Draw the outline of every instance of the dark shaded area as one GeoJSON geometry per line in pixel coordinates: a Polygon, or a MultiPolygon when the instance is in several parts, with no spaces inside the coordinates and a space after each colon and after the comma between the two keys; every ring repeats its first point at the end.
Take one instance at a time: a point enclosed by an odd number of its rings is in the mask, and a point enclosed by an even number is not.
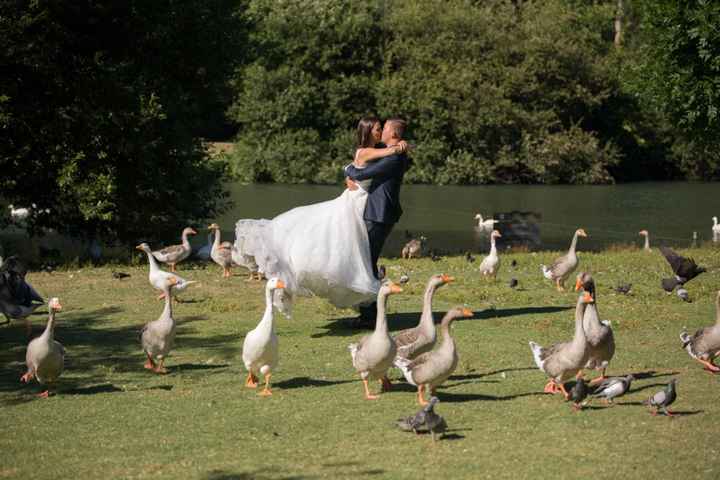
{"type": "Polygon", "coordinates": [[[285,389],[291,389],[307,387],[321,387],[337,385],[356,382],[353,380],[323,380],[306,377],[294,377],[294,378],[278,382],[273,382],[273,387],[285,389]]]}

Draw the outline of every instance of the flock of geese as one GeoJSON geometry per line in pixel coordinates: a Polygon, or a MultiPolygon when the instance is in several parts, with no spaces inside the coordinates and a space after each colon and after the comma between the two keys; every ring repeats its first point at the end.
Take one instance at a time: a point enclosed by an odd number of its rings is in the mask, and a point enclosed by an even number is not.
{"type": "MultiPolygon", "coordinates": [[[[370,401],[379,397],[371,391],[370,381],[378,381],[382,392],[393,387],[387,374],[392,367],[398,368],[409,383],[417,388],[417,402],[424,407],[417,415],[431,419],[436,391],[455,371],[459,357],[451,329],[452,321],[473,316],[473,312],[463,306],[450,309],[436,327],[432,304],[435,291],[455,280],[446,274],[436,274],[429,279],[423,297],[422,312],[417,326],[390,335],[385,308],[389,297],[402,292],[401,285],[386,280],[377,293],[377,316],[374,330],[349,346],[352,364],[362,381],[364,397],[370,401]]],[[[595,281],[589,273],[581,272],[576,276],[575,291],[582,292],[577,299],[573,338],[545,347],[529,341],[534,362],[547,379],[544,392],[559,393],[573,402],[573,408],[581,409],[588,395],[594,395],[610,403],[629,390],[633,376],[606,378],[606,371],[615,354],[615,339],[611,324],[599,318],[595,281]],[[591,382],[584,381],[583,372],[588,370],[600,372],[591,382]],[[565,385],[573,378],[575,382],[569,392],[565,385]]],[[[164,308],[159,318],[146,324],[141,332],[141,346],[146,357],[145,368],[159,374],[167,373],[164,363],[175,343],[176,325],[173,315],[173,296],[196,282],[184,279],[175,273],[177,264],[189,257],[191,252],[188,236],[198,233],[190,227],[182,231],[182,243],[154,251],[145,242],[135,247],[147,255],[149,267],[148,281],[164,301],[164,308]],[[161,269],[158,262],[169,265],[170,272],[161,269]]],[[[279,362],[279,344],[274,322],[273,293],[286,287],[282,279],[270,277],[265,284],[265,311],[257,326],[245,336],[241,357],[247,372],[245,387],[257,389],[262,379],[264,385],[258,394],[272,396],[271,377],[279,362]]],[[[42,335],[30,341],[26,354],[27,371],[21,378],[22,383],[36,380],[47,387],[39,396],[47,397],[51,387],[63,373],[65,349],[54,337],[55,319],[62,306],[58,298],[52,297],[48,303],[49,318],[42,335]]],[[[0,311],[8,318],[27,318],[43,299],[25,279],[26,270],[15,257],[6,260],[0,268],[0,311]]],[[[716,299],[716,323],[691,334],[684,330],[680,336],[683,348],[709,372],[720,372],[714,360],[720,353],[720,291],[716,299]]],[[[560,291],[565,290],[565,283],[577,269],[579,261],[576,251],[579,238],[588,237],[583,228],[574,232],[568,253],[559,257],[549,266],[542,265],[542,274],[560,291]]],[[[663,288],[671,293],[705,271],[691,259],[683,257],[665,247],[659,247],[675,275],[662,281],[663,288]]],[[[207,228],[215,235],[208,254],[223,270],[223,277],[229,276],[234,254],[232,243],[221,242],[219,225],[213,224],[207,228]]],[[[668,416],[673,414],[668,408],[676,396],[675,379],[645,402],[668,416]]],[[[480,264],[481,275],[496,277],[501,262],[494,241],[502,235],[493,228],[490,235],[491,251],[480,264]]],[[[416,430],[413,416],[399,422],[399,428],[416,430]]],[[[646,238],[646,249],[650,249],[646,230],[639,233],[646,238]]],[[[412,258],[417,252],[408,252],[407,258],[412,258]]]]}

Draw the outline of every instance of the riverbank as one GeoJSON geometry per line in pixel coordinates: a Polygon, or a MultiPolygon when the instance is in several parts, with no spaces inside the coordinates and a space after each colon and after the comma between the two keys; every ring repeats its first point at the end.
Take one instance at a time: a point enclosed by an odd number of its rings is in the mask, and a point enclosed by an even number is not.
{"type": "MultiPolygon", "coordinates": [[[[264,307],[263,284],[246,282],[244,272],[223,281],[217,265],[179,264],[180,275],[200,282],[188,288],[175,308],[178,330],[176,346],[166,363],[171,373],[159,377],[144,370],[138,334],[142,324],[159,316],[162,306],[147,283],[147,265],[88,267],[29,273],[28,279],[44,296],[59,296],[64,306],[55,336],[68,350],[66,370],[60,381],[58,394],[47,400],[35,399],[39,386],[20,384],[26,341],[21,321],[0,327],[0,478],[131,477],[220,479],[341,478],[364,476],[393,479],[444,476],[455,478],[612,477],[683,475],[695,478],[715,478],[720,473],[714,419],[718,414],[718,378],[706,373],[680,347],[678,334],[683,327],[693,330],[715,322],[715,295],[720,286],[718,248],[680,250],[710,270],[688,284],[692,304],[660,291],[659,278],[669,275],[669,267],[657,251],[648,253],[638,250],[580,254],[582,269],[590,269],[597,280],[600,317],[612,321],[618,349],[608,374],[638,374],[630,393],[608,409],[598,402],[578,414],[559,398],[541,393],[546,377],[535,368],[527,342],[533,340],[545,345],[572,337],[575,292],[558,293],[541,275],[539,264],[551,262],[557,252],[504,254],[497,283],[486,282],[477,271],[481,258],[470,264],[461,255],[434,261],[381,260],[394,280],[404,273],[411,279],[389,302],[389,322],[392,331],[416,324],[425,283],[431,274],[444,271],[458,279],[435,294],[436,317],[454,305],[468,305],[476,314],[452,328],[461,358],[457,371],[439,392],[438,412],[445,416],[450,428],[448,438],[433,445],[429,437],[404,433],[394,429],[394,419],[416,411],[414,389],[403,383],[374,402],[363,400],[360,382],[352,368],[347,346],[365,333],[348,327],[354,311],[337,309],[315,297],[298,301],[292,320],[276,317],[282,359],[273,379],[273,397],[264,399],[242,385],[245,374],[240,357],[243,337],[260,319],[264,307]],[[677,418],[652,417],[640,403],[672,378],[678,378],[677,418]],[[631,295],[616,294],[611,288],[623,283],[633,283],[631,295]],[[111,275],[115,269],[132,275],[120,281],[111,275]],[[519,289],[508,288],[510,277],[519,280],[519,289]]],[[[42,332],[46,315],[32,315],[35,336],[42,332]]]]}

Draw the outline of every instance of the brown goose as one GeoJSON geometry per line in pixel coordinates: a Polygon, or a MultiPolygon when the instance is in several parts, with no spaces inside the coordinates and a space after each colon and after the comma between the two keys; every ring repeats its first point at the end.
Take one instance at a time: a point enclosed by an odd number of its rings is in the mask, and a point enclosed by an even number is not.
{"type": "Polygon", "coordinates": [[[422,312],[419,323],[416,327],[400,331],[393,338],[397,348],[397,358],[412,359],[421,354],[431,350],[435,344],[436,340],[436,332],[432,309],[432,302],[435,291],[439,288],[448,283],[452,282],[455,279],[445,274],[438,274],[431,277],[427,284],[424,296],[422,312]]]}
{"type": "Polygon", "coordinates": [[[578,297],[575,314],[575,330],[573,339],[569,342],[560,343],[545,348],[534,342],[529,342],[536,365],[550,378],[544,389],[545,393],[555,393],[562,392],[566,399],[570,397],[564,386],[564,382],[575,376],[580,377],[583,369],[588,359],[587,341],[583,329],[583,317],[587,305],[593,301],[592,296],[587,291],[578,297]]]}
{"type": "Polygon", "coordinates": [[[47,386],[47,389],[37,396],[47,398],[49,395],[49,386],[57,380],[64,370],[64,362],[65,350],[63,346],[54,339],[55,316],[57,311],[62,309],[59,299],[54,297],[50,299],[48,305],[49,315],[46,327],[42,335],[32,340],[28,345],[26,355],[27,372],[21,378],[21,382],[28,383],[32,378],[36,378],[38,382],[47,386]]]}
{"type": "Polygon", "coordinates": [[[211,258],[219,265],[223,268],[223,277],[226,278],[231,276],[231,271],[230,269],[233,264],[232,255],[232,244],[228,242],[221,242],[221,233],[219,225],[214,223],[207,227],[210,230],[215,232],[215,236],[211,253],[211,258]]]}
{"type": "Polygon", "coordinates": [[[187,258],[191,252],[191,247],[188,240],[188,235],[195,235],[198,233],[193,229],[187,226],[183,231],[181,236],[182,244],[169,246],[157,251],[153,251],[152,254],[158,261],[169,264],[172,272],[176,272],[176,264],[187,258]]]}
{"type": "Polygon", "coordinates": [[[426,237],[422,236],[418,239],[412,239],[406,244],[402,250],[401,255],[403,259],[419,258],[422,254],[422,251],[427,241],[426,237]]]}
{"type": "Polygon", "coordinates": [[[558,291],[564,291],[564,283],[569,276],[574,272],[578,264],[578,258],[576,254],[577,237],[588,237],[583,228],[575,231],[568,253],[557,258],[548,269],[545,265],[541,265],[544,277],[555,282],[558,291]]]}
{"type": "Polygon", "coordinates": [[[575,291],[583,290],[589,293],[593,299],[593,302],[587,305],[583,317],[583,328],[588,344],[589,359],[584,367],[588,369],[601,370],[601,375],[590,382],[590,385],[603,382],[606,378],[605,374],[607,366],[614,356],[615,349],[614,334],[609,322],[600,320],[597,307],[597,297],[594,280],[590,274],[586,272],[581,272],[576,279],[575,291]]]}
{"type": "Polygon", "coordinates": [[[456,307],[447,312],[441,322],[440,329],[442,339],[437,349],[420,355],[413,360],[401,359],[397,362],[407,381],[411,384],[418,387],[417,394],[417,402],[422,405],[427,405],[424,395],[425,390],[429,390],[434,396],[436,388],[447,380],[457,367],[458,357],[454,340],[450,332],[451,323],[458,318],[473,317],[473,312],[466,308],[456,307]]]}
{"type": "Polygon", "coordinates": [[[720,368],[715,364],[713,360],[720,355],[720,291],[717,292],[716,299],[716,322],[714,325],[697,330],[693,336],[688,335],[687,330],[683,330],[680,335],[683,346],[690,356],[702,364],[707,371],[714,373],[720,372],[720,368]]]}
{"type": "Polygon", "coordinates": [[[394,342],[388,332],[386,315],[385,313],[387,297],[392,294],[403,292],[398,285],[388,282],[379,289],[377,297],[377,313],[375,329],[372,333],[361,338],[359,342],[348,346],[351,354],[353,365],[361,377],[364,387],[366,400],[374,400],[380,397],[370,394],[368,384],[368,379],[376,379],[380,380],[386,377],[387,371],[393,363],[397,350],[394,342]]]}

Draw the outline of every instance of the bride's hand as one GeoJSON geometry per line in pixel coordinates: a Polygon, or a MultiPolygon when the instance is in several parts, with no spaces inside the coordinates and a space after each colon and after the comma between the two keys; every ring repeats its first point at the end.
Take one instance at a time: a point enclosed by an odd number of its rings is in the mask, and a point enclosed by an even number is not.
{"type": "Polygon", "coordinates": [[[346,177],[345,180],[345,182],[347,189],[353,191],[358,189],[358,185],[348,177],[346,177]]]}
{"type": "Polygon", "coordinates": [[[396,154],[404,153],[408,150],[408,145],[406,141],[402,140],[401,141],[400,140],[396,146],[395,145],[396,154]]]}

